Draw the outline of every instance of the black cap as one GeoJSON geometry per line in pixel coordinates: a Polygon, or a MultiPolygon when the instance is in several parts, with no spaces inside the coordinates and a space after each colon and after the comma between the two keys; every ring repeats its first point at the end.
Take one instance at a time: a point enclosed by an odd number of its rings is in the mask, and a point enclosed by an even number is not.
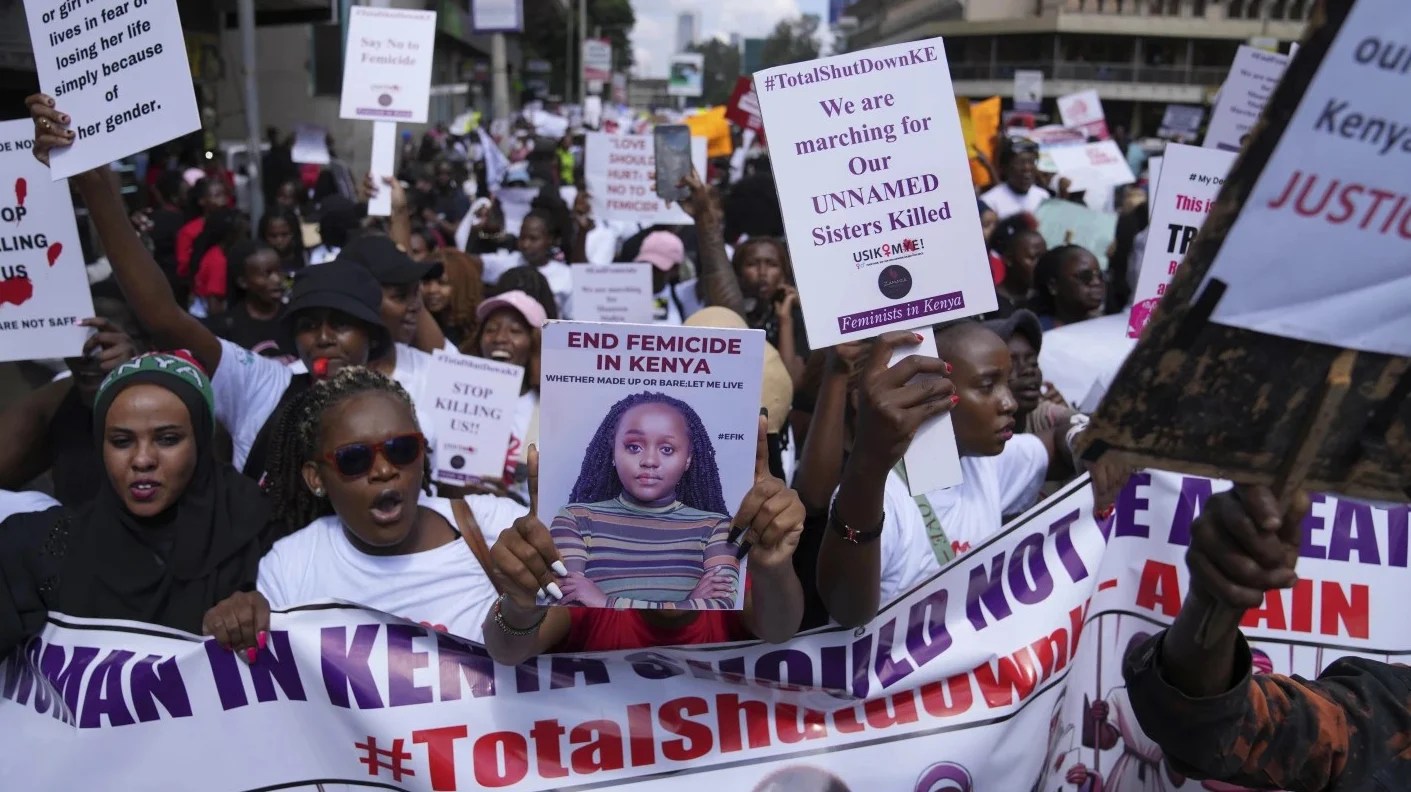
{"type": "Polygon", "coordinates": [[[438,262],[415,262],[389,237],[378,234],[362,236],[352,241],[339,252],[338,260],[354,262],[369,271],[379,284],[396,286],[413,283],[438,275],[443,266],[438,262]]]}
{"type": "Polygon", "coordinates": [[[984,321],[984,326],[994,332],[1007,342],[1016,332],[1024,335],[1031,344],[1036,352],[1041,351],[1042,335],[1042,327],[1038,318],[1034,313],[1026,309],[1017,309],[1007,318],[984,321]]]}
{"type": "Polygon", "coordinates": [[[387,333],[380,316],[382,293],[380,286],[367,270],[350,262],[335,261],[330,263],[309,266],[299,271],[281,318],[292,334],[294,317],[297,313],[312,309],[329,309],[339,311],[367,324],[372,337],[387,333]]]}

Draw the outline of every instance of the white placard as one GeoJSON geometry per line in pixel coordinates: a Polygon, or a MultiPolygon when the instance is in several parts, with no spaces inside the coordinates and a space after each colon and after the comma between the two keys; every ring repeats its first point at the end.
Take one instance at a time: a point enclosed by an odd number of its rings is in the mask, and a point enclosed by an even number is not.
{"type": "Polygon", "coordinates": [[[121,0],[96,4],[91,0],[24,0],[40,89],[54,99],[58,110],[70,116],[74,140],[73,146],[53,151],[47,178],[59,180],[163,143],[202,127],[176,0],[121,0]]]}
{"type": "Polygon", "coordinates": [[[701,97],[703,90],[704,66],[704,55],[695,53],[684,53],[671,56],[669,68],[668,96],[691,98],[701,97]]]}
{"type": "Polygon", "coordinates": [[[1105,140],[1110,137],[1101,101],[1096,90],[1087,90],[1059,97],[1057,102],[1063,126],[1081,129],[1087,137],[1105,140]]]}
{"type": "Polygon", "coordinates": [[[741,608],[744,586],[733,586],[733,596],[694,594],[690,605],[682,603],[709,563],[737,582],[743,579],[735,545],[725,540],[732,519],[754,482],[765,339],[763,331],[552,321],[542,333],[538,517],[550,528],[570,575],[584,577],[608,599],[595,604],[578,580],[565,603],[603,607],[645,607],[641,602],[677,602],[676,607],[702,609],[741,608]],[[624,569],[638,570],[641,576],[623,580],[624,569]],[[671,547],[684,544],[698,548],[691,554],[671,547]],[[581,534],[581,525],[601,534],[581,534]]]}
{"type": "Polygon", "coordinates": [[[381,217],[390,216],[392,207],[392,188],[382,182],[385,177],[395,177],[395,162],[397,146],[396,131],[396,121],[375,121],[373,125],[370,172],[377,190],[376,194],[369,199],[367,212],[369,216],[381,217]]]}
{"type": "Polygon", "coordinates": [[[409,123],[425,123],[427,119],[437,12],[355,6],[350,9],[339,117],[358,120],[388,120],[409,123]]]}
{"type": "Polygon", "coordinates": [[[1148,159],[1147,164],[1148,173],[1147,186],[1147,211],[1150,218],[1154,204],[1154,197],[1159,185],[1160,177],[1164,162],[1164,157],[1160,156],[1155,156],[1148,159]]]}
{"type": "Polygon", "coordinates": [[[1268,52],[1246,45],[1241,45],[1221,91],[1209,124],[1203,146],[1233,151],[1241,151],[1245,140],[1287,67],[1289,56],[1275,52],[1268,52]]]}
{"type": "Polygon", "coordinates": [[[1044,75],[1042,71],[1034,70],[1015,70],[1013,88],[1014,96],[1014,107],[1016,111],[1025,112],[1037,112],[1041,107],[1044,94],[1044,75]]]}
{"type": "Polygon", "coordinates": [[[581,264],[573,265],[572,270],[574,320],[650,324],[654,317],[654,295],[652,287],[652,264],[614,263],[605,265],[581,264]]]}
{"type": "Polygon", "coordinates": [[[1199,106],[1168,104],[1164,112],[1163,117],[1158,133],[1161,137],[1180,143],[1188,144],[1196,141],[1205,113],[1204,108],[1199,106]]]}
{"type": "Polygon", "coordinates": [[[582,46],[582,66],[584,80],[590,82],[596,81],[600,83],[610,80],[612,76],[612,64],[613,50],[610,40],[589,38],[584,40],[582,46]]]}
{"type": "Polygon", "coordinates": [[[1050,157],[1056,172],[1072,181],[1069,190],[1074,191],[1117,187],[1136,181],[1129,164],[1114,141],[1108,140],[1102,142],[1073,146],[1063,146],[1046,149],[1045,154],[1050,157]]]}
{"type": "Polygon", "coordinates": [[[755,77],[810,344],[817,348],[995,310],[996,299],[970,175],[969,164],[941,39],[931,39],[761,71],[755,77]],[[822,72],[832,76],[826,81],[815,79],[822,72]]]}
{"type": "Polygon", "coordinates": [[[475,33],[507,32],[521,32],[523,28],[523,0],[470,0],[472,28],[475,33]]]}
{"type": "Polygon", "coordinates": [[[1380,63],[1404,63],[1388,33],[1407,30],[1406,5],[1398,0],[1360,0],[1352,8],[1230,230],[1209,273],[1228,287],[1211,318],[1225,324],[1312,342],[1411,357],[1411,311],[1407,310],[1411,281],[1407,250],[1411,239],[1411,203],[1406,186],[1411,179],[1411,111],[1405,101],[1408,76],[1400,69],[1379,68],[1380,63]]]}
{"type": "Polygon", "coordinates": [[[321,126],[308,124],[301,124],[296,127],[295,137],[291,149],[291,158],[293,162],[305,164],[328,165],[331,161],[331,153],[328,148],[327,143],[328,134],[326,129],[321,126]]]}
{"type": "MultiPolygon", "coordinates": [[[[959,485],[964,479],[959,456],[952,415],[948,412],[923,423],[907,449],[903,459],[905,466],[909,491],[914,496],[959,485]]],[[[916,346],[899,347],[894,352],[888,366],[896,365],[911,354],[939,357],[935,335],[931,332],[921,332],[922,342],[916,346]]]]}
{"type": "Polygon", "coordinates": [[[68,183],[52,182],[47,169],[32,156],[34,123],[26,119],[0,123],[0,222],[0,361],[78,357],[89,331],[76,323],[94,314],[68,183]]]}
{"type": "Polygon", "coordinates": [[[430,402],[426,407],[436,424],[436,447],[433,459],[433,479],[447,484],[462,485],[480,479],[497,480],[503,476],[506,456],[515,423],[515,412],[523,381],[524,368],[511,364],[438,350],[427,376],[427,397],[430,402]]]}
{"type": "Polygon", "coordinates": [[[1203,224],[1237,155],[1233,152],[1171,143],[1166,147],[1161,166],[1161,180],[1150,199],[1152,210],[1151,221],[1129,320],[1128,337],[1138,338],[1172,279],[1189,246],[1203,224]]]}
{"type": "MultiPolygon", "coordinates": [[[[588,133],[586,137],[586,155],[585,174],[593,206],[594,216],[602,221],[617,221],[647,225],[688,225],[694,221],[676,204],[668,204],[657,196],[655,189],[654,141],[651,135],[588,133]]],[[[707,140],[701,137],[692,137],[692,162],[698,174],[707,173],[707,140]]]]}

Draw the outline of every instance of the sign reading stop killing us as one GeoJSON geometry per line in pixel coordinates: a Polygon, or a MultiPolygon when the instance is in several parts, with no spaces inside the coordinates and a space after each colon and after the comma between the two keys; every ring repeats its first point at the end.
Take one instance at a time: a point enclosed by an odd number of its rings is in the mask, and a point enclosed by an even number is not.
{"type": "Polygon", "coordinates": [[[63,179],[179,137],[201,127],[176,0],[109,0],[100,4],[87,0],[25,0],[24,4],[41,91],[53,98],[58,109],[72,118],[73,146],[52,152],[48,179],[63,179]]]}
{"type": "Polygon", "coordinates": [[[47,168],[32,156],[34,124],[28,119],[0,123],[0,344],[0,361],[76,357],[81,353],[89,329],[77,324],[94,313],[68,185],[51,181],[47,168]]]}
{"type": "Polygon", "coordinates": [[[968,158],[941,38],[875,49],[757,72],[754,80],[771,149],[771,158],[810,342],[817,348],[995,310],[996,300],[970,175],[968,158]]]}

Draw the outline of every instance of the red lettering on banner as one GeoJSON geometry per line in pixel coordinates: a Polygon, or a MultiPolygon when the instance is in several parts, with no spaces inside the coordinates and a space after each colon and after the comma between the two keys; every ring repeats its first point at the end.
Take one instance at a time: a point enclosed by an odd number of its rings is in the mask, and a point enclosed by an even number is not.
{"type": "Polygon", "coordinates": [[[580,747],[574,750],[571,756],[572,771],[581,774],[589,774],[594,772],[619,770],[624,767],[624,754],[621,731],[618,724],[610,720],[600,719],[585,722],[574,727],[569,738],[569,743],[580,747]]]}
{"type": "Polygon", "coordinates": [[[659,708],[659,720],[663,729],[682,738],[662,742],[662,755],[670,761],[690,761],[701,758],[711,751],[714,741],[712,729],[704,724],[689,720],[685,716],[700,716],[709,713],[709,704],[701,697],[689,697],[670,700],[659,708]]]}
{"type": "Polygon", "coordinates": [[[507,731],[487,733],[475,741],[473,752],[474,774],[477,785],[485,787],[498,788],[517,784],[527,776],[529,770],[527,741],[522,735],[507,731]],[[500,759],[501,752],[504,758],[502,763],[500,759]]]}
{"type": "Polygon", "coordinates": [[[966,673],[952,675],[943,683],[939,682],[923,684],[919,688],[922,704],[928,714],[934,718],[948,717],[961,714],[969,710],[974,700],[970,674],[966,673]]]}
{"type": "Polygon", "coordinates": [[[530,732],[530,736],[535,746],[537,772],[541,778],[562,778],[568,776],[568,771],[564,764],[561,753],[560,740],[566,732],[556,719],[536,721],[530,732]]]}
{"type": "Polygon", "coordinates": [[[783,744],[795,744],[807,739],[817,739],[827,737],[826,716],[823,712],[811,709],[801,709],[796,705],[785,703],[776,704],[774,716],[779,739],[783,744]],[[802,726],[800,726],[800,715],[802,715],[802,726]]]}
{"type": "Polygon", "coordinates": [[[634,704],[627,707],[631,762],[633,767],[639,767],[654,764],[656,760],[655,755],[655,742],[650,704],[634,704]]]}
{"type": "Polygon", "coordinates": [[[973,672],[987,705],[993,708],[1008,707],[1028,697],[1038,682],[1038,676],[1030,652],[1026,649],[1021,649],[1010,656],[998,658],[995,662],[978,666],[973,672]]]}
{"type": "Polygon", "coordinates": [[[1136,606],[1159,612],[1164,615],[1174,617],[1179,611],[1182,600],[1176,566],[1160,562],[1149,560],[1143,569],[1136,598],[1136,606]]]}
{"type": "Polygon", "coordinates": [[[432,789],[438,792],[450,792],[457,789],[454,745],[457,740],[468,737],[468,730],[465,725],[412,731],[412,743],[417,744],[426,744],[432,789]]]}
{"type": "Polygon", "coordinates": [[[740,727],[741,716],[744,716],[750,748],[768,747],[770,743],[769,714],[768,706],[763,701],[747,700],[742,702],[737,694],[721,694],[716,697],[717,716],[719,727],[720,750],[724,753],[743,750],[743,737],[740,727]]]}
{"type": "Polygon", "coordinates": [[[898,725],[910,724],[917,722],[917,714],[914,691],[906,690],[885,698],[869,700],[863,706],[868,725],[875,729],[883,729],[898,725]]]}

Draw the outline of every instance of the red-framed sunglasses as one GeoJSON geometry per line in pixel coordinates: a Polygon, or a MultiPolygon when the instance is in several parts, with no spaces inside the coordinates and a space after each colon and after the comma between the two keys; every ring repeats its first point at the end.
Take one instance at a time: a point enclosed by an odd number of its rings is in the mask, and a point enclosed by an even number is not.
{"type": "Polygon", "coordinates": [[[426,448],[426,439],[420,432],[390,437],[378,443],[356,443],[345,445],[323,455],[323,460],[330,464],[345,478],[355,478],[367,474],[374,465],[376,457],[380,455],[391,464],[399,468],[413,464],[421,458],[426,448]]]}

